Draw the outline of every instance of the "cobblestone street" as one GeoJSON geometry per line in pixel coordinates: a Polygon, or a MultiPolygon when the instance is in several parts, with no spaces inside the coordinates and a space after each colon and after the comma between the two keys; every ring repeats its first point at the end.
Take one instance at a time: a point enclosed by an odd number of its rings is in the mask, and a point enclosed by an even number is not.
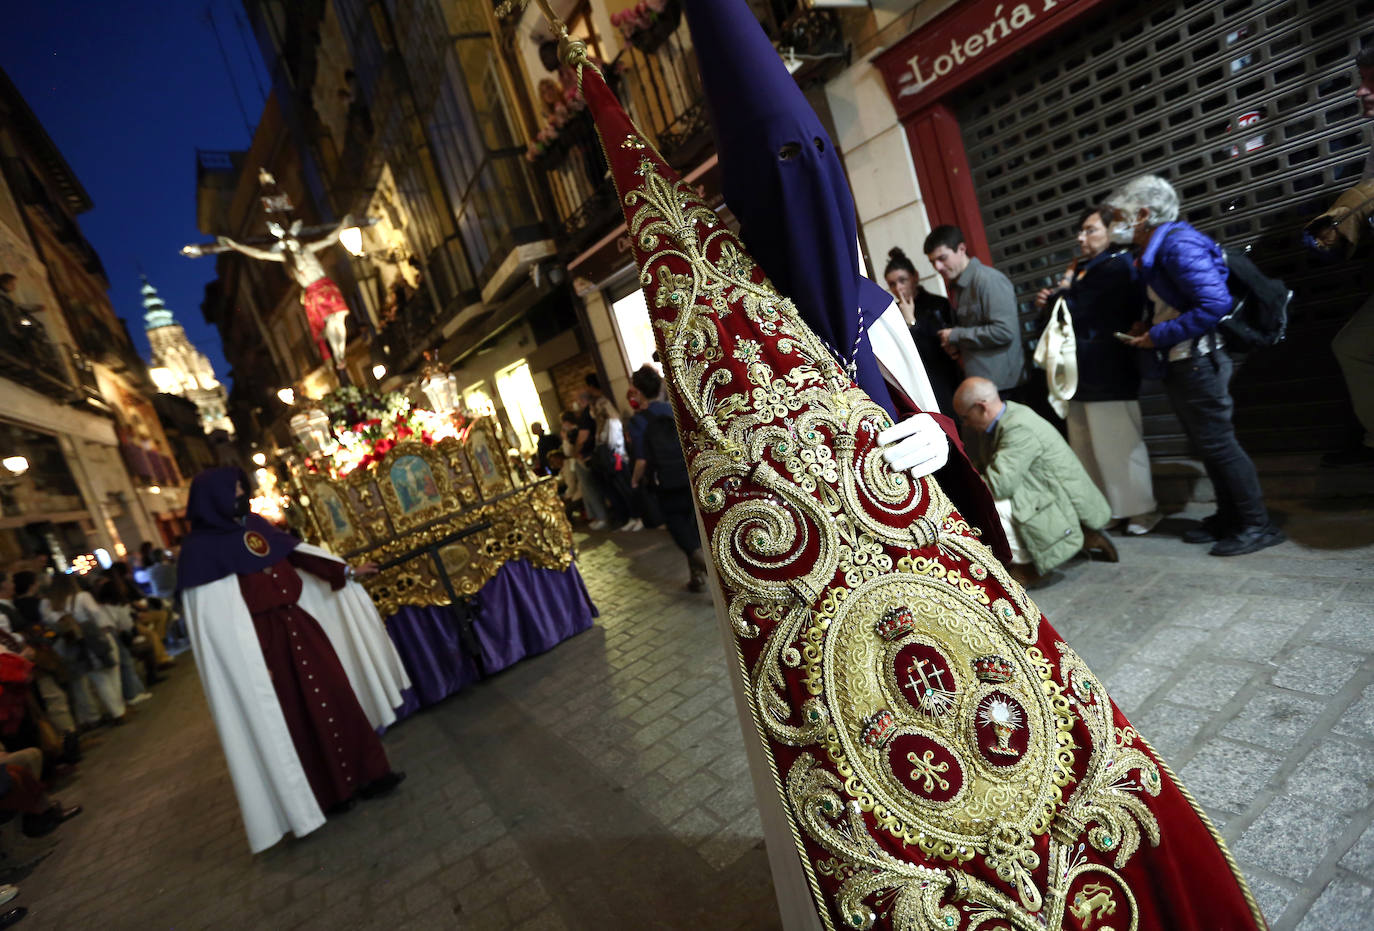
{"type": "MultiPolygon", "coordinates": [[[[60,829],[55,853],[20,884],[32,928],[523,928],[774,928],[776,910],[722,652],[707,596],[682,594],[685,568],[664,533],[580,535],[582,568],[602,616],[593,630],[399,725],[384,739],[392,761],[410,777],[395,796],[364,804],[305,839],[250,857],[222,756],[189,654],[130,725],[102,734],[61,798],[86,805],[86,814],[60,829]]],[[[1178,541],[1176,519],[1148,538],[1119,540],[1120,565],[1073,563],[1034,598],[1217,820],[1275,929],[1367,928],[1374,887],[1374,513],[1334,507],[1286,514],[1291,542],[1252,556],[1221,561],[1178,541]]]]}

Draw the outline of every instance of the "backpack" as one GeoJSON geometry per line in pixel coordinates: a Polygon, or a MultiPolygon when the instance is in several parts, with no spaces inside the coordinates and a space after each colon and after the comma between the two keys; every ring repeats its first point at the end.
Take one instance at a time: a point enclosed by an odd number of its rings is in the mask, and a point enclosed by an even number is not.
{"type": "Polygon", "coordinates": [[[674,490],[686,487],[691,483],[673,416],[649,413],[649,422],[643,435],[647,454],[645,457],[651,465],[659,487],[666,490],[674,490]]]}
{"type": "Polygon", "coordinates": [[[1223,249],[1228,270],[1227,285],[1233,299],[1233,309],[1219,321],[1217,329],[1222,333],[1229,348],[1244,352],[1275,346],[1285,338],[1288,321],[1288,307],[1293,294],[1283,281],[1266,276],[1248,255],[1249,247],[1243,250],[1223,249]]]}

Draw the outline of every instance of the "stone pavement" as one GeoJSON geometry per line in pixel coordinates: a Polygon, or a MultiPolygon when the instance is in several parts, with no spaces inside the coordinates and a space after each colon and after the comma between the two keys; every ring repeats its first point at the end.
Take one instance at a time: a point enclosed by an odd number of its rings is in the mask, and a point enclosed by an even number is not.
{"type": "MultiPolygon", "coordinates": [[[[306,838],[249,856],[221,751],[188,655],[131,724],[103,735],[61,797],[86,804],[86,814],[61,828],[56,852],[20,884],[30,928],[197,928],[767,929],[777,927],[776,910],[723,658],[708,598],[680,592],[686,569],[662,532],[581,535],[581,566],[603,615],[594,629],[397,726],[384,740],[392,760],[410,776],[395,796],[364,804],[306,838]]],[[[1034,598],[1213,815],[1240,861],[1275,930],[1370,928],[1374,891],[1374,511],[1335,503],[1286,515],[1292,542],[1256,555],[1220,561],[1176,540],[1177,520],[1149,538],[1122,540],[1119,565],[1073,563],[1034,598]]]]}

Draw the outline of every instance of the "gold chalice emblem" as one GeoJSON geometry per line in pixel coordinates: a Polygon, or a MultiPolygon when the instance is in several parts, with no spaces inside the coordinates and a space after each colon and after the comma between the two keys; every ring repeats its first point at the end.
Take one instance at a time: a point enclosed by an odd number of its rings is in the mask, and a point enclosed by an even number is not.
{"type": "Polygon", "coordinates": [[[1000,698],[992,698],[984,703],[979,712],[980,721],[992,728],[997,743],[987,749],[989,753],[1007,756],[1016,756],[1019,752],[1010,746],[1011,736],[1023,725],[1023,715],[1019,708],[1007,700],[1000,698]]]}

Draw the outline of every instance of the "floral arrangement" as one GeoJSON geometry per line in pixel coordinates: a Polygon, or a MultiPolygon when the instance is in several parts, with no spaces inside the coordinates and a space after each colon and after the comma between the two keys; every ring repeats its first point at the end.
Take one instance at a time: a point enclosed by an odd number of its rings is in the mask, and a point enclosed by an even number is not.
{"type": "Polygon", "coordinates": [[[617,27],[625,39],[632,40],[636,34],[653,28],[664,14],[669,0],[640,0],[635,6],[612,14],[610,18],[611,24],[617,27]]]}
{"type": "Polygon", "coordinates": [[[341,477],[380,461],[399,442],[414,438],[429,446],[447,437],[462,437],[466,416],[455,413],[452,417],[412,406],[410,398],[403,392],[375,393],[350,386],[336,390],[320,401],[320,407],[329,417],[333,443],[319,458],[305,456],[304,461],[307,471],[341,477]]]}
{"type": "Polygon", "coordinates": [[[586,109],[586,103],[579,93],[575,85],[571,85],[563,90],[562,98],[554,107],[547,121],[527,147],[525,155],[526,160],[532,162],[538,160],[557,140],[566,126],[579,114],[586,109]]]}

